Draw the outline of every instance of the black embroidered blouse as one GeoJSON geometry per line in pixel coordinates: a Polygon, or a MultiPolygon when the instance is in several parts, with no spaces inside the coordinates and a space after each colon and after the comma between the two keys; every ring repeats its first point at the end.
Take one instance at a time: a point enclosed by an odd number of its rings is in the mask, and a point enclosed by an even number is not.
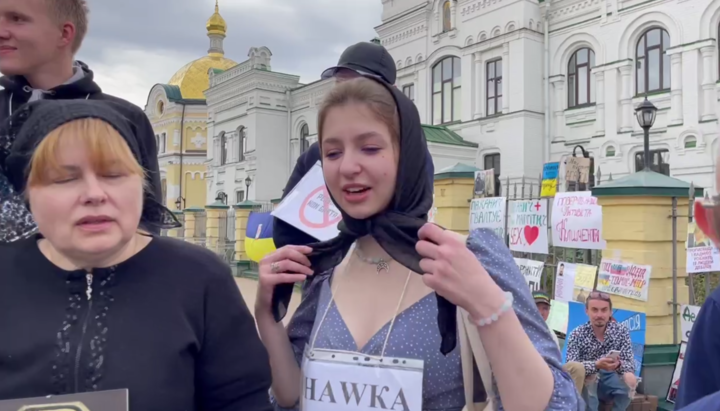
{"type": "Polygon", "coordinates": [[[131,411],[181,411],[270,410],[268,395],[271,379],[267,353],[258,337],[254,321],[231,275],[229,267],[210,251],[175,239],[156,237],[138,254],[117,266],[95,270],[91,273],[63,271],[49,262],[39,250],[36,237],[0,247],[0,400],[110,389],[128,389],[131,411]]]}

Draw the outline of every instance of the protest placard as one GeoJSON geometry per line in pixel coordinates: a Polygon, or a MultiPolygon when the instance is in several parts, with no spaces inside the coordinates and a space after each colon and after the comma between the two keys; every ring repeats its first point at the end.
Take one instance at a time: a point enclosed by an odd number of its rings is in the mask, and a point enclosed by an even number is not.
{"type": "Polygon", "coordinates": [[[552,299],[551,302],[551,308],[550,313],[547,320],[547,323],[552,330],[565,334],[567,333],[569,312],[569,307],[568,302],[556,300],[552,299]]]}
{"type": "Polygon", "coordinates": [[[602,259],[598,275],[598,279],[597,290],[603,292],[621,296],[637,300],[644,301],[648,301],[648,290],[652,267],[648,265],[643,265],[607,259],[602,259]]]}
{"type": "Polygon", "coordinates": [[[474,198],[489,197],[493,196],[495,192],[495,178],[494,169],[488,170],[480,170],[475,172],[474,193],[474,198]]]}
{"type": "Polygon", "coordinates": [[[683,366],[684,358],[687,346],[687,342],[682,341],[680,347],[679,353],[676,361],[671,382],[666,398],[667,401],[674,404],[678,393],[679,387],[681,383],[681,375],[683,366]]]}
{"type": "Polygon", "coordinates": [[[531,292],[537,291],[541,290],[541,279],[544,266],[544,262],[531,260],[522,258],[514,258],[515,262],[523,275],[529,287],[531,292]]]}
{"type": "Polygon", "coordinates": [[[474,230],[480,228],[492,229],[500,238],[505,239],[505,221],[506,197],[492,197],[490,198],[481,198],[473,199],[470,206],[469,225],[469,230],[474,230]]]}
{"type": "Polygon", "coordinates": [[[691,331],[701,307],[697,306],[689,305],[681,305],[680,320],[681,318],[681,339],[686,342],[688,341],[691,333],[691,331]]]}
{"type": "Polygon", "coordinates": [[[591,196],[589,191],[573,192],[557,193],[555,197],[552,212],[552,237],[553,245],[557,247],[588,249],[605,249],[605,242],[602,237],[602,207],[597,204],[597,199],[591,196]]]}
{"type": "Polygon", "coordinates": [[[326,187],[320,162],[317,162],[275,209],[271,214],[321,241],[326,241],[337,236],[338,232],[337,225],[343,217],[332,201],[326,187]]]}
{"type": "Polygon", "coordinates": [[[541,186],[541,197],[552,197],[556,194],[557,190],[558,177],[559,169],[559,162],[554,162],[552,163],[545,163],[543,167],[541,186]]]}
{"type": "Polygon", "coordinates": [[[509,246],[510,250],[533,253],[548,254],[548,228],[547,199],[542,199],[538,200],[522,200],[510,201],[508,208],[509,212],[508,223],[509,246]]]}
{"type": "Polygon", "coordinates": [[[584,303],[589,291],[593,290],[597,269],[597,267],[589,265],[568,263],[569,262],[559,262],[556,273],[554,299],[565,302],[576,301],[584,303]]]}
{"type": "Polygon", "coordinates": [[[567,182],[587,184],[589,180],[589,174],[591,162],[590,158],[571,156],[567,158],[565,170],[566,171],[565,180],[567,182]]]}
{"type": "Polygon", "coordinates": [[[686,265],[687,273],[699,273],[720,271],[720,253],[709,238],[701,231],[693,221],[688,224],[688,233],[686,243],[686,265]]]}

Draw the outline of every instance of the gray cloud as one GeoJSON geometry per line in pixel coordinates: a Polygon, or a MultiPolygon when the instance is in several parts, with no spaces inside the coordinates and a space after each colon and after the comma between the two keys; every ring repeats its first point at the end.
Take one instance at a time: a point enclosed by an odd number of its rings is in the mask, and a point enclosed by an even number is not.
{"type": "MultiPolygon", "coordinates": [[[[238,62],[245,60],[250,46],[268,46],[273,53],[272,70],[301,75],[303,82],[316,81],[322,70],[334,64],[344,48],[356,42],[369,40],[375,36],[374,27],[380,23],[382,4],[377,0],[220,0],[220,10],[229,27],[225,45],[226,56],[238,62]]],[[[118,2],[111,0],[91,0],[90,31],[78,57],[105,70],[116,71],[121,64],[125,71],[121,73],[98,73],[98,82],[102,76],[108,84],[117,81],[118,76],[128,77],[131,70],[144,77],[159,77],[126,80],[136,84],[123,87],[129,95],[124,97],[138,104],[145,103],[137,94],[141,91],[129,89],[146,83],[145,97],[152,84],[167,81],[183,59],[187,61],[203,56],[208,48],[205,25],[214,8],[214,0],[125,0],[118,2]]],[[[123,86],[115,83],[111,88],[123,86]]],[[[100,83],[109,92],[107,85],[100,83]]]]}

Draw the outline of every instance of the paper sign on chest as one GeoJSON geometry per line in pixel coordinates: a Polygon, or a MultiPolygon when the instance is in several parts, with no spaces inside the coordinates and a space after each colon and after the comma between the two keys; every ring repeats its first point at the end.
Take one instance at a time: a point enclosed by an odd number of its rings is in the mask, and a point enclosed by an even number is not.
{"type": "Polygon", "coordinates": [[[368,357],[362,354],[319,350],[312,351],[307,350],[302,364],[303,380],[301,399],[301,411],[357,411],[368,410],[422,411],[422,402],[423,360],[368,357]]]}
{"type": "Polygon", "coordinates": [[[339,232],[337,226],[342,218],[341,214],[332,201],[326,187],[320,163],[318,161],[277,207],[271,214],[321,241],[326,241],[336,237],[339,232]]]}
{"type": "Polygon", "coordinates": [[[597,198],[591,196],[589,191],[583,192],[573,192],[557,193],[554,200],[552,214],[552,240],[554,246],[561,247],[587,249],[605,249],[605,242],[602,238],[602,207],[597,204],[597,198]]]}
{"type": "Polygon", "coordinates": [[[541,200],[514,201],[510,201],[508,208],[509,211],[508,226],[509,248],[514,251],[545,254],[548,254],[548,228],[547,199],[539,199],[541,200]]]}

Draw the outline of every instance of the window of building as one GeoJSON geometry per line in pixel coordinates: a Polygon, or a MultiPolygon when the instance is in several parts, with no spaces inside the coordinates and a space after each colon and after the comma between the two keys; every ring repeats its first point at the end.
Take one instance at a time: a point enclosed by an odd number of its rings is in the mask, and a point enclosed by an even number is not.
{"type": "Polygon", "coordinates": [[[641,94],[650,92],[670,90],[670,56],[665,53],[670,44],[670,40],[667,31],[661,28],[653,28],[646,31],[640,38],[637,45],[636,56],[636,93],[641,94]]]}
{"type": "Polygon", "coordinates": [[[160,153],[165,153],[167,148],[167,146],[166,133],[164,132],[160,135],[159,144],[159,148],[158,148],[160,153]]]}
{"type": "Polygon", "coordinates": [[[573,107],[580,106],[594,102],[594,82],[591,78],[591,71],[595,64],[595,56],[594,51],[588,48],[582,48],[573,53],[568,64],[568,107],[573,107]]]}
{"type": "Polygon", "coordinates": [[[228,143],[225,132],[221,132],[220,135],[220,165],[224,165],[227,164],[228,156],[228,143]]]}
{"type": "Polygon", "coordinates": [[[451,2],[450,0],[446,0],[443,5],[443,32],[446,32],[451,30],[452,28],[451,9],[451,2]]]}
{"type": "Polygon", "coordinates": [[[615,147],[611,146],[610,146],[606,148],[606,157],[614,157],[616,153],[615,147]]]}
{"type": "Polygon", "coordinates": [[[162,197],[161,201],[164,205],[167,198],[167,180],[163,178],[161,181],[161,187],[162,197]]]}
{"type": "Polygon", "coordinates": [[[300,146],[300,153],[303,153],[308,150],[310,145],[309,142],[309,128],[307,124],[303,124],[300,131],[300,140],[299,138],[300,146]]]}
{"type": "Polygon", "coordinates": [[[237,129],[238,133],[238,161],[240,162],[245,161],[245,154],[247,151],[247,141],[245,127],[241,126],[237,129]]]}
{"type": "Polygon", "coordinates": [[[447,57],[435,64],[433,68],[433,82],[432,89],[433,99],[432,103],[433,117],[433,124],[441,124],[461,120],[461,59],[457,57],[447,57]]]}
{"type": "Polygon", "coordinates": [[[414,84],[408,84],[410,85],[405,85],[402,90],[406,97],[407,97],[412,101],[414,101],[414,84]]]}
{"type": "Polygon", "coordinates": [[[502,60],[495,60],[487,63],[486,68],[486,81],[487,85],[486,92],[486,112],[488,116],[494,115],[502,112],[502,60]]]}
{"type": "Polygon", "coordinates": [[[691,135],[686,137],[684,143],[684,148],[696,148],[697,146],[697,141],[696,137],[691,135]]]}
{"type": "Polygon", "coordinates": [[[244,190],[237,190],[236,193],[236,204],[245,201],[245,194],[244,190]]]}
{"type": "Polygon", "coordinates": [[[501,157],[500,153],[496,153],[492,154],[489,154],[484,157],[484,170],[494,169],[494,175],[495,185],[494,183],[495,192],[490,195],[497,196],[501,195],[500,184],[501,162],[501,157]]]}
{"type": "MultiPolygon", "coordinates": [[[[670,176],[669,151],[668,149],[649,150],[650,158],[650,170],[669,176],[670,176]]],[[[635,165],[636,171],[641,171],[644,167],[644,154],[642,151],[635,154],[635,165]]]]}

